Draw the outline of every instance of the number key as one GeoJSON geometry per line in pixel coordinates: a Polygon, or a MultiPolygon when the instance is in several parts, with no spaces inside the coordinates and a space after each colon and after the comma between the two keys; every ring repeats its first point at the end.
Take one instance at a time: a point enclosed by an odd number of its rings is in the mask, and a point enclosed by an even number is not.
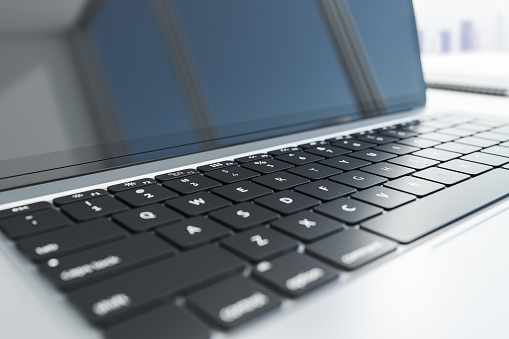
{"type": "Polygon", "coordinates": [[[163,183],[163,187],[169,188],[178,192],[182,194],[189,194],[208,189],[220,186],[222,184],[217,181],[201,175],[194,175],[182,178],[173,180],[163,183]]]}
{"type": "Polygon", "coordinates": [[[146,186],[121,192],[116,194],[116,197],[126,203],[134,207],[138,207],[170,199],[179,196],[174,192],[172,191],[157,185],[149,185],[151,186],[146,186]]]}

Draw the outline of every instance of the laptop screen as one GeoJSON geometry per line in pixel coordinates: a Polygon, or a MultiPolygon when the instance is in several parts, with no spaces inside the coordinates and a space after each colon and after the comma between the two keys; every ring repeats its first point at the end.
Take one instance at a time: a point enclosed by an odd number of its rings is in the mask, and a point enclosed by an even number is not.
{"type": "Polygon", "coordinates": [[[23,11],[23,0],[3,5],[0,32],[0,144],[0,190],[220,147],[341,123],[422,106],[425,97],[412,4],[409,0],[343,0],[255,0],[85,0],[77,2],[40,0],[37,5],[40,11],[23,11]]]}

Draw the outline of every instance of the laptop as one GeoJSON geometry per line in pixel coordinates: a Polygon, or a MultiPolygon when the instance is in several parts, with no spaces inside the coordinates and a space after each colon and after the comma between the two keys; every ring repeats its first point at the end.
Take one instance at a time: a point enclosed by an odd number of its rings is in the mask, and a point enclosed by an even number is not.
{"type": "Polygon", "coordinates": [[[427,109],[412,1],[338,0],[133,0],[33,1],[11,0],[0,3],[0,141],[0,325],[2,338],[414,338],[503,338],[509,333],[507,284],[509,165],[509,117],[483,112],[472,114],[427,109]]]}

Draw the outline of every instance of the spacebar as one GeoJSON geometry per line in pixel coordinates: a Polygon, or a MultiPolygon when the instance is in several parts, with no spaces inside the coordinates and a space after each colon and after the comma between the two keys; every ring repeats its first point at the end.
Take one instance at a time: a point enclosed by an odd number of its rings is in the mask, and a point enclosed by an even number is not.
{"type": "Polygon", "coordinates": [[[409,243],[480,209],[509,195],[509,171],[501,169],[496,169],[414,202],[362,223],[361,227],[402,243],[409,243]]]}

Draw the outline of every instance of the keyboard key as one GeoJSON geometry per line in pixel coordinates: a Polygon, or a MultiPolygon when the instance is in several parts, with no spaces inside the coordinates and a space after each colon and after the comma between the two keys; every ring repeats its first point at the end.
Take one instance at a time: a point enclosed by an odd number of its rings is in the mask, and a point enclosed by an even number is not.
{"type": "Polygon", "coordinates": [[[333,142],[332,145],[335,146],[342,148],[348,149],[353,151],[357,151],[369,148],[370,148],[377,145],[376,144],[359,140],[353,139],[349,140],[345,140],[333,142]]]}
{"type": "Polygon", "coordinates": [[[477,175],[485,172],[493,168],[493,167],[485,165],[475,163],[456,159],[439,165],[439,167],[471,175],[477,175]]]}
{"type": "Polygon", "coordinates": [[[289,153],[279,156],[275,157],[275,159],[287,162],[297,166],[303,165],[321,160],[325,159],[324,158],[316,155],[303,152],[296,152],[294,153],[289,153]]]}
{"type": "Polygon", "coordinates": [[[295,249],[298,245],[297,241],[281,233],[263,226],[259,226],[250,230],[240,233],[226,239],[222,240],[222,244],[226,247],[251,261],[256,262],[269,259],[281,254],[295,249]]]}
{"type": "Polygon", "coordinates": [[[383,163],[378,163],[361,168],[361,171],[385,177],[390,179],[394,179],[400,177],[413,173],[415,170],[409,168],[388,163],[382,162],[383,163]]]}
{"type": "Polygon", "coordinates": [[[290,169],[287,171],[312,180],[317,180],[325,178],[342,172],[341,170],[318,164],[310,164],[301,166],[290,169]]]}
{"type": "Polygon", "coordinates": [[[397,139],[382,135],[372,134],[366,134],[364,135],[360,135],[356,136],[357,141],[358,140],[365,141],[370,143],[374,143],[380,145],[388,144],[398,140],[397,139]]]}
{"type": "Polygon", "coordinates": [[[401,178],[397,179],[384,184],[384,186],[396,189],[400,191],[406,192],[416,196],[421,197],[433,193],[442,189],[446,186],[441,184],[440,184],[417,178],[408,176],[401,178]]]}
{"type": "Polygon", "coordinates": [[[191,304],[222,328],[229,329],[235,327],[264,313],[279,306],[281,302],[277,296],[261,285],[247,278],[240,276],[234,276],[204,289],[189,295],[188,300],[191,304]]]}
{"type": "Polygon", "coordinates": [[[474,137],[481,138],[496,141],[500,142],[504,142],[508,140],[509,140],[509,135],[505,134],[500,134],[495,132],[489,131],[491,132],[485,132],[474,135],[476,136],[474,137]]]}
{"type": "Polygon", "coordinates": [[[183,216],[159,204],[154,204],[113,215],[113,220],[119,223],[128,229],[133,232],[142,232],[171,223],[181,220],[183,216]]]}
{"type": "Polygon", "coordinates": [[[440,133],[452,135],[458,137],[463,137],[470,136],[472,133],[472,131],[462,129],[454,128],[448,128],[440,130],[440,133]]]}
{"type": "Polygon", "coordinates": [[[310,242],[315,241],[328,235],[345,229],[345,225],[337,221],[313,212],[308,211],[304,211],[272,222],[272,226],[285,233],[305,242],[310,242]]]}
{"type": "Polygon", "coordinates": [[[435,132],[423,134],[419,135],[419,138],[427,139],[440,142],[449,142],[454,140],[458,138],[458,136],[447,134],[441,133],[441,131],[437,132],[435,132]]]}
{"type": "Polygon", "coordinates": [[[206,217],[194,217],[168,226],[162,227],[157,230],[157,234],[175,244],[179,247],[187,250],[228,236],[232,233],[230,230],[222,225],[206,217]]]}
{"type": "Polygon", "coordinates": [[[493,147],[491,147],[481,150],[481,152],[495,155],[505,157],[509,157],[509,148],[505,147],[495,146],[493,147]]]}
{"type": "Polygon", "coordinates": [[[468,130],[474,132],[481,132],[490,129],[491,127],[482,124],[478,124],[474,122],[472,123],[462,124],[456,127],[458,128],[468,130]]]}
{"type": "Polygon", "coordinates": [[[480,138],[472,137],[467,137],[456,140],[456,142],[473,146],[485,148],[483,147],[489,147],[498,144],[498,141],[494,141],[480,138]]]}
{"type": "Polygon", "coordinates": [[[374,147],[374,149],[379,150],[386,152],[392,153],[398,155],[402,155],[414,152],[419,150],[419,148],[400,144],[392,143],[388,144],[374,147]]]}
{"type": "Polygon", "coordinates": [[[371,149],[367,149],[367,150],[360,151],[349,154],[349,156],[353,157],[372,162],[378,162],[385,161],[392,158],[396,157],[397,156],[393,154],[371,149]]]}
{"type": "Polygon", "coordinates": [[[152,185],[156,181],[150,178],[142,178],[144,179],[140,179],[127,182],[120,184],[110,186],[107,188],[109,192],[113,193],[117,193],[120,192],[134,188],[141,187],[148,185],[152,185]]]}
{"type": "Polygon", "coordinates": [[[361,191],[354,194],[351,197],[385,209],[392,209],[407,203],[415,200],[417,198],[415,196],[390,189],[383,187],[373,187],[366,190],[361,191]]]}
{"type": "Polygon", "coordinates": [[[302,151],[302,149],[298,147],[290,147],[286,148],[282,148],[277,150],[270,151],[269,154],[271,154],[273,156],[278,156],[289,153],[302,151]]]}
{"type": "Polygon", "coordinates": [[[415,156],[411,155],[403,155],[405,156],[401,156],[394,159],[389,160],[390,163],[392,163],[416,169],[416,170],[423,169],[439,164],[439,162],[434,160],[429,159],[415,156]]]}
{"type": "Polygon", "coordinates": [[[243,167],[259,172],[265,174],[276,172],[287,169],[293,167],[291,164],[281,161],[273,159],[263,159],[265,160],[260,160],[252,162],[242,164],[243,167]]]}
{"type": "Polygon", "coordinates": [[[220,195],[232,201],[237,202],[243,202],[269,194],[274,191],[263,186],[246,181],[242,182],[236,183],[212,189],[213,193],[220,195]]]}
{"type": "Polygon", "coordinates": [[[209,331],[205,326],[186,311],[172,304],[166,304],[134,317],[125,322],[112,326],[105,331],[106,339],[147,338],[148,334],[150,339],[186,339],[190,338],[197,339],[205,339],[209,338],[209,331]]]}
{"type": "Polygon", "coordinates": [[[155,179],[160,182],[176,179],[192,175],[198,174],[201,173],[197,170],[193,169],[182,169],[184,170],[175,171],[156,176],[155,179]]]}
{"type": "Polygon", "coordinates": [[[74,289],[126,271],[142,265],[162,258],[174,254],[174,249],[167,243],[161,239],[149,234],[141,234],[95,247],[73,254],[55,259],[51,259],[45,264],[41,265],[41,270],[57,287],[67,290],[74,289]]]}
{"type": "Polygon", "coordinates": [[[37,235],[20,240],[17,244],[18,248],[30,259],[36,261],[42,261],[50,258],[62,256],[108,242],[120,239],[127,236],[127,232],[119,226],[106,219],[98,219],[92,221],[63,228],[37,235]]]}
{"type": "Polygon", "coordinates": [[[478,152],[470,154],[469,154],[460,158],[461,159],[474,162],[483,164],[491,166],[500,166],[509,162],[509,158],[499,156],[486,153],[478,152]]]}
{"type": "Polygon", "coordinates": [[[269,222],[277,218],[279,214],[255,204],[248,202],[236,205],[210,213],[210,216],[215,219],[237,230],[243,230],[262,224],[269,222]]]}
{"type": "Polygon", "coordinates": [[[335,147],[333,146],[327,145],[325,146],[317,146],[313,148],[309,148],[305,149],[306,152],[315,154],[316,155],[326,158],[330,158],[349,153],[352,151],[342,148],[335,147]]]}
{"type": "Polygon", "coordinates": [[[227,168],[206,172],[205,175],[212,178],[220,181],[227,184],[236,182],[248,179],[259,176],[259,173],[237,166],[233,166],[227,168]]]}
{"type": "Polygon", "coordinates": [[[394,129],[389,129],[387,130],[380,130],[378,133],[382,135],[386,135],[390,137],[401,138],[409,138],[417,135],[419,134],[415,132],[410,130],[394,129]]]}
{"type": "Polygon", "coordinates": [[[475,152],[481,149],[480,147],[470,146],[471,145],[462,144],[454,142],[449,142],[451,143],[446,143],[435,146],[435,148],[436,148],[452,152],[459,153],[463,154],[463,155],[475,152]]]}
{"type": "Polygon", "coordinates": [[[23,214],[29,213],[37,211],[51,208],[51,204],[49,202],[43,201],[25,205],[22,205],[14,207],[0,211],[0,219],[8,218],[23,214]]]}
{"type": "Polygon", "coordinates": [[[338,198],[344,196],[348,195],[356,191],[354,188],[326,180],[320,180],[304,185],[295,188],[296,191],[309,195],[320,200],[326,201],[338,198]]]}
{"type": "Polygon", "coordinates": [[[440,168],[435,167],[431,168],[413,174],[414,176],[425,179],[440,183],[446,185],[453,185],[467,179],[471,177],[461,173],[455,172],[440,168]]]}
{"type": "Polygon", "coordinates": [[[393,252],[396,248],[396,243],[386,239],[377,236],[367,232],[356,229],[349,229],[321,240],[312,244],[307,247],[308,252],[334,265],[347,270],[353,270],[388,253],[393,252]]]}
{"type": "Polygon", "coordinates": [[[170,189],[175,191],[181,194],[189,194],[201,191],[210,189],[216,187],[221,186],[221,183],[215,180],[209,178],[202,175],[194,175],[169,181],[163,183],[163,186],[170,189]]]}
{"type": "Polygon", "coordinates": [[[509,191],[509,171],[501,169],[495,169],[471,179],[399,208],[361,224],[361,226],[374,232],[402,243],[409,243],[457,220],[505,197],[509,191]]]}
{"type": "Polygon", "coordinates": [[[310,208],[320,203],[319,200],[315,199],[299,193],[291,191],[282,191],[277,193],[264,197],[256,199],[255,202],[269,208],[274,210],[282,214],[289,214],[305,209],[310,208]]]}
{"type": "Polygon", "coordinates": [[[275,190],[283,190],[291,188],[295,186],[301,185],[309,182],[311,180],[296,175],[285,172],[277,172],[275,173],[269,174],[253,179],[253,181],[259,184],[266,186],[275,190]]]}
{"type": "Polygon", "coordinates": [[[236,165],[238,164],[234,161],[224,161],[222,162],[217,162],[210,164],[205,165],[197,167],[198,170],[204,172],[206,172],[218,169],[232,166],[236,165]]]}
{"type": "Polygon", "coordinates": [[[245,264],[242,260],[225,250],[214,245],[207,245],[170,258],[164,259],[154,263],[83,288],[70,294],[69,298],[89,321],[100,326],[107,326],[139,313],[152,306],[168,300],[173,295],[195,289],[244,269],[245,264]]]}
{"type": "Polygon", "coordinates": [[[269,154],[263,153],[258,153],[260,154],[255,154],[239,158],[238,158],[234,160],[239,163],[243,163],[269,158],[273,157],[269,154]]]}
{"type": "Polygon", "coordinates": [[[71,221],[67,217],[55,210],[51,209],[36,211],[32,213],[24,215],[19,215],[6,219],[0,221],[0,227],[7,236],[12,239],[17,239],[49,231],[55,229],[70,225],[71,221]]]}
{"type": "Polygon", "coordinates": [[[448,161],[461,156],[461,154],[438,149],[434,148],[427,148],[429,149],[424,149],[413,153],[414,155],[431,159],[439,161],[448,161]]]}
{"type": "Polygon", "coordinates": [[[410,138],[398,141],[398,143],[414,147],[423,148],[427,148],[435,146],[439,144],[440,144],[440,142],[424,139],[417,137],[413,138],[410,138]]]}
{"type": "Polygon", "coordinates": [[[228,206],[231,204],[229,201],[222,198],[213,194],[206,192],[201,192],[166,201],[165,204],[182,212],[190,216],[195,216],[228,206]]]}
{"type": "MultiPolygon", "coordinates": [[[[116,197],[120,200],[134,207],[138,207],[164,201],[165,200],[177,197],[178,194],[170,190],[160,186],[156,185],[150,185],[139,188],[128,190],[116,194],[116,197]]],[[[185,179],[177,179],[180,180],[187,180],[185,179]]]]}
{"type": "Polygon", "coordinates": [[[54,199],[53,202],[55,205],[60,206],[71,203],[77,201],[84,200],[95,197],[105,195],[108,193],[105,190],[101,189],[97,189],[95,190],[90,190],[85,192],[81,192],[70,195],[65,196],[54,199]]]}
{"type": "Polygon", "coordinates": [[[266,283],[285,294],[291,297],[297,297],[332,280],[337,279],[338,274],[333,268],[306,255],[293,252],[269,261],[260,262],[253,271],[253,277],[266,283]]]}
{"type": "Polygon", "coordinates": [[[341,156],[330,159],[324,160],[325,161],[320,161],[321,164],[333,167],[342,170],[347,171],[359,168],[370,164],[370,162],[345,156],[341,156]]]}
{"type": "Polygon", "coordinates": [[[383,209],[366,204],[359,201],[347,198],[342,198],[326,203],[315,208],[315,211],[326,215],[335,219],[337,219],[348,224],[355,224],[382,213],[383,209]]]}
{"type": "Polygon", "coordinates": [[[329,145],[329,142],[325,141],[314,141],[312,142],[300,145],[299,146],[300,148],[305,149],[309,148],[313,148],[317,146],[329,145]]]}
{"type": "Polygon", "coordinates": [[[330,180],[343,184],[354,187],[358,189],[364,189],[373,186],[381,184],[387,181],[387,179],[382,177],[359,171],[352,171],[345,173],[341,174],[331,177],[330,180]]]}

